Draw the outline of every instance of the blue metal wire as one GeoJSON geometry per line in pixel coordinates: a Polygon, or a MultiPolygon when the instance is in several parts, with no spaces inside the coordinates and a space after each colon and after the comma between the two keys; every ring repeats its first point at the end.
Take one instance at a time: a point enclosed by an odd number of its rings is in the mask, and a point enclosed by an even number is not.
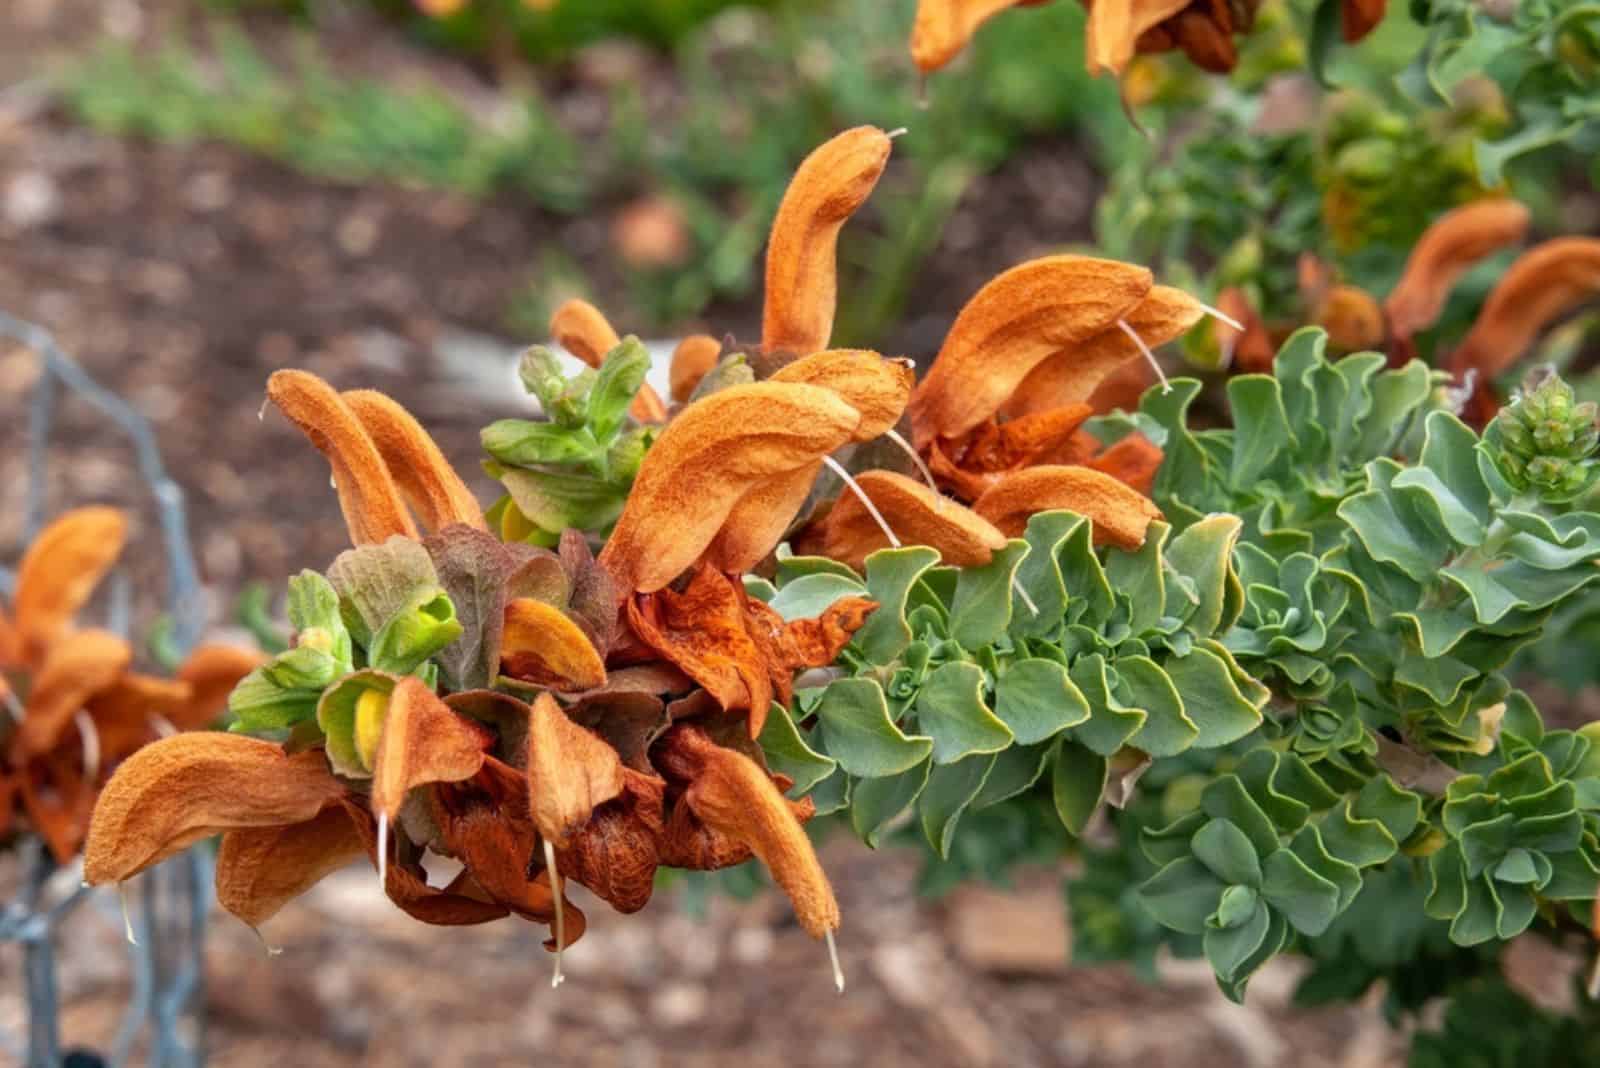
{"type": "MultiPolygon", "coordinates": [[[[108,1060],[116,1068],[128,1062],[143,1035],[147,1035],[145,1062],[153,1068],[198,1068],[203,1062],[203,931],[210,904],[210,859],[204,848],[194,849],[144,875],[132,923],[139,937],[130,950],[133,991],[108,1060]]],[[[60,389],[89,403],[124,432],[131,441],[139,474],[151,491],[162,532],[166,559],[172,643],[181,656],[194,647],[204,626],[204,609],[197,568],[188,534],[183,494],[164,468],[152,427],[137,411],[93,379],[61,349],[48,331],[0,311],[0,336],[16,340],[39,356],[42,372],[31,399],[27,433],[29,468],[23,527],[25,541],[42,529],[48,509],[49,451],[60,389]]],[[[76,876],[59,869],[37,838],[24,838],[19,845],[24,881],[15,899],[0,909],[0,941],[22,945],[29,1028],[24,1046],[0,1033],[0,1047],[15,1050],[29,1068],[60,1068],[62,1061],[55,941],[60,926],[89,893],[76,876]]],[[[125,634],[131,622],[131,581],[120,571],[110,578],[108,622],[112,629],[125,634]]],[[[14,573],[0,568],[0,590],[9,595],[14,587],[14,573]]]]}

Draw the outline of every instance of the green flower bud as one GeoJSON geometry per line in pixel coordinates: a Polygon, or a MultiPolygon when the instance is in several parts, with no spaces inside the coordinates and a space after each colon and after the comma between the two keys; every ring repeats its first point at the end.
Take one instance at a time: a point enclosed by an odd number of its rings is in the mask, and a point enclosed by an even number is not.
{"type": "Polygon", "coordinates": [[[1532,492],[1551,504],[1570,500],[1587,489],[1597,475],[1594,454],[1600,442],[1600,413],[1593,402],[1578,402],[1572,388],[1548,368],[1532,372],[1510,405],[1497,416],[1486,438],[1495,450],[1497,463],[1507,480],[1520,492],[1532,492]]]}

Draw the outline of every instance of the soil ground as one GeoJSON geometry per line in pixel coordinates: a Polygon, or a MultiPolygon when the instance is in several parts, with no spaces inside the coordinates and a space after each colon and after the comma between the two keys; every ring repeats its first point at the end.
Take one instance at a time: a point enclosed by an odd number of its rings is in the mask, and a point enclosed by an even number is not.
{"type": "MultiPolygon", "coordinates": [[[[218,916],[209,949],[208,1028],[214,1066],[690,1065],[1122,1065],[1376,1066],[1399,1063],[1398,1045],[1370,1006],[1304,1014],[1287,1006],[1292,974],[1277,968],[1256,980],[1248,1008],[1227,1005],[1202,970],[1172,966],[1164,988],[1143,986],[1123,967],[1069,967],[1058,872],[1034,871],[1018,895],[973,889],[935,903],[914,896],[915,862],[837,841],[825,855],[847,918],[841,945],[849,992],[835,996],[822,950],[795,927],[780,899],[714,900],[704,921],[686,915],[669,894],[631,918],[589,901],[590,933],[569,955],[567,986],[552,993],[540,933],[508,922],[464,931],[415,925],[382,901],[368,871],[342,872],[276,919],[269,935],[286,950],[270,960],[247,928],[218,916]]],[[[474,201],[447,193],[315,181],[223,146],[170,147],[105,139],[74,125],[28,80],[123,17],[170,18],[170,3],[21,0],[0,7],[0,67],[11,87],[0,98],[0,308],[44,325],[95,375],[152,420],[173,475],[188,493],[190,526],[217,623],[244,582],[257,578],[275,589],[297,568],[326,562],[347,544],[323,462],[281,418],[258,419],[265,377],[278,367],[305,366],[343,387],[383,388],[418,413],[464,472],[475,471],[477,428],[508,410],[502,315],[544,243],[594,249],[602,222],[553,218],[511,197],[474,201]]],[[[1092,180],[1073,144],[1039,145],[972,189],[917,291],[919,308],[954,308],[993,272],[1083,230],[1092,180]]],[[[114,897],[106,895],[63,935],[65,1030],[71,1043],[102,1048],[112,1033],[128,982],[114,897]]],[[[74,402],[51,449],[50,509],[100,499],[150,512],[125,443],[74,402]]],[[[21,531],[29,354],[0,344],[0,559],[14,560],[21,531]]],[[[128,553],[136,584],[147,601],[160,589],[158,533],[146,519],[128,553]]],[[[397,78],[430,76],[439,61],[379,32],[370,41],[397,78]]],[[[20,1025],[16,954],[0,953],[0,1027],[20,1025]]],[[[754,305],[714,309],[714,330],[748,337],[760,313],[754,305]]],[[[945,325],[934,316],[915,322],[895,344],[919,356],[945,325]]]]}

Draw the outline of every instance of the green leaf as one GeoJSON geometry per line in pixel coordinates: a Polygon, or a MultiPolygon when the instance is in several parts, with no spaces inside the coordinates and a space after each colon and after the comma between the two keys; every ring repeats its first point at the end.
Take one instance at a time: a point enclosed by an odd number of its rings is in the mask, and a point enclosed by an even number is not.
{"type": "Polygon", "coordinates": [[[449,688],[459,691],[487,688],[498,674],[506,595],[504,586],[518,567],[512,553],[495,536],[458,523],[433,534],[423,543],[435,567],[441,585],[455,609],[463,635],[438,654],[436,659],[449,688]]]}
{"type": "Polygon", "coordinates": [[[913,635],[906,619],[908,597],[913,586],[940,559],[937,551],[925,546],[878,550],[865,560],[865,577],[869,594],[880,606],[856,634],[852,642],[870,662],[888,664],[912,641],[913,635]]]}
{"type": "Polygon", "coordinates": [[[993,756],[978,754],[952,764],[933,766],[926,785],[916,804],[926,839],[940,857],[947,857],[960,817],[979,793],[995,760],[993,756]]]}
{"type": "Polygon", "coordinates": [[[830,775],[838,765],[834,759],[820,754],[809,746],[784,706],[775,701],[771,706],[758,740],[772,770],[787,776],[795,782],[790,794],[802,798],[815,786],[830,775]]]}
{"type": "MultiPolygon", "coordinates": [[[[1031,550],[1021,561],[1015,575],[1017,581],[1033,600],[1038,613],[1030,613],[1025,608],[1012,614],[1010,625],[1012,633],[1021,636],[1045,636],[1056,628],[1066,613],[1069,598],[1059,559],[1069,539],[1083,530],[1086,542],[1088,521],[1075,513],[1060,511],[1036,513],[1030,517],[1024,536],[1031,550]]],[[[1074,597],[1102,595],[1108,612],[1112,594],[1102,579],[1101,586],[1091,594],[1075,590],[1074,597]]]]}
{"type": "Polygon", "coordinates": [[[230,729],[238,733],[260,732],[292,727],[313,718],[323,691],[349,669],[349,664],[341,664],[330,655],[309,646],[299,646],[277,655],[269,664],[256,668],[237,684],[228,696],[228,708],[235,720],[230,729]]]}
{"type": "Polygon", "coordinates": [[[858,578],[825,573],[816,573],[801,577],[782,586],[769,603],[786,621],[817,618],[839,599],[866,595],[866,587],[858,578]]]}
{"type": "Polygon", "coordinates": [[[1244,491],[1253,488],[1265,473],[1294,450],[1295,440],[1284,406],[1280,385],[1276,379],[1268,375],[1244,374],[1229,379],[1227,388],[1235,429],[1229,484],[1244,491]]]}
{"type": "Polygon", "coordinates": [[[1211,819],[1195,834],[1190,844],[1195,857],[1212,873],[1226,883],[1255,887],[1261,885],[1263,873],[1257,853],[1250,840],[1239,828],[1227,819],[1211,819]]]}
{"type": "Polygon", "coordinates": [[[1090,715],[1090,708],[1084,696],[1073,683],[1065,667],[1054,661],[1041,658],[1025,658],[1011,662],[996,684],[995,714],[1011,731],[1019,745],[1030,745],[1048,740],[1063,730],[1086,722],[1090,715]]]}
{"type": "Polygon", "coordinates": [[[376,669],[397,675],[409,675],[435,654],[444,649],[462,635],[463,627],[456,618],[453,604],[441,588],[419,594],[415,603],[392,616],[374,636],[368,652],[368,663],[376,669]]]}
{"type": "Polygon", "coordinates": [[[990,562],[982,567],[960,569],[950,610],[950,635],[966,649],[975,650],[996,641],[1005,634],[1013,612],[1028,613],[1028,608],[1019,602],[1014,606],[1013,576],[1030,551],[1029,543],[1020,539],[1011,539],[1006,547],[994,553],[990,562]]]}
{"type": "Polygon", "coordinates": [[[415,607],[437,593],[440,588],[439,578],[426,548],[419,542],[395,534],[382,543],[359,546],[338,554],[328,572],[328,579],[340,598],[341,615],[357,643],[365,648],[370,646],[375,635],[395,616],[415,607]]]}
{"type": "Polygon", "coordinates": [[[480,443],[483,450],[496,460],[514,467],[527,468],[542,465],[578,465],[594,467],[604,452],[589,428],[572,428],[555,423],[516,419],[502,419],[489,424],[480,431],[480,443]]]}
{"type": "Polygon", "coordinates": [[[1246,791],[1239,779],[1231,775],[1212,781],[1202,793],[1201,806],[1204,812],[1214,819],[1226,820],[1243,832],[1250,842],[1257,856],[1269,855],[1280,848],[1279,836],[1271,821],[1246,791]]]}
{"type": "Polygon", "coordinates": [[[1054,753],[1054,747],[1050,742],[1032,745],[1013,745],[998,753],[982,790],[972,803],[972,809],[977,810],[1006,801],[1027,791],[1041,778],[1054,753]]]}
{"type": "Polygon", "coordinates": [[[816,708],[824,749],[850,775],[863,778],[877,778],[906,771],[931,755],[934,741],[925,737],[907,736],[889,717],[887,703],[882,689],[873,680],[857,678],[836,680],[824,689],[816,708]]]}
{"type": "Polygon", "coordinates": [[[1334,883],[1317,875],[1294,853],[1287,849],[1281,849],[1267,857],[1264,865],[1263,896],[1299,932],[1313,936],[1320,934],[1332,923],[1340,908],[1340,890],[1334,883]]]}
{"type": "Polygon", "coordinates": [[[649,353],[636,337],[629,336],[607,354],[598,369],[594,383],[589,393],[588,421],[593,436],[600,441],[607,440],[621,428],[631,403],[643,384],[651,364],[649,353]]]}
{"type": "Polygon", "coordinates": [[[1244,603],[1244,592],[1232,563],[1234,549],[1242,529],[1242,521],[1236,516],[1223,514],[1208,517],[1192,525],[1173,538],[1165,553],[1167,561],[1177,572],[1192,580],[1200,601],[1185,623],[1197,636],[1206,637],[1225,631],[1233,625],[1244,603]]]}
{"type": "Polygon", "coordinates": [[[851,796],[850,821],[856,833],[869,847],[877,848],[882,831],[917,800],[927,784],[933,761],[926,759],[914,767],[899,774],[873,779],[863,779],[856,782],[851,796]]]}
{"type": "Polygon", "coordinates": [[[1192,744],[1199,748],[1215,748],[1231,744],[1248,735],[1262,723],[1262,709],[1270,696],[1268,689],[1238,669],[1225,649],[1216,642],[1199,643],[1185,656],[1168,658],[1163,665],[1170,682],[1181,696],[1184,712],[1197,728],[1192,744]],[[1241,683],[1250,686],[1247,694],[1241,683]]]}
{"type": "Polygon", "coordinates": [[[1116,753],[1140,728],[1148,716],[1143,709],[1126,707],[1113,696],[1105,658],[1097,653],[1077,658],[1070,669],[1071,680],[1084,696],[1090,708],[1090,718],[1072,729],[1074,738],[1095,752],[1108,757],[1116,753]]]}
{"type": "Polygon", "coordinates": [[[1057,744],[1052,775],[1052,795],[1055,809],[1064,826],[1077,836],[1082,834],[1100,801],[1107,781],[1108,766],[1106,758],[1070,739],[1062,739],[1057,744]]]}
{"type": "Polygon", "coordinates": [[[341,617],[338,593],[327,579],[317,572],[306,569],[288,581],[286,606],[288,618],[299,642],[319,648],[340,663],[350,664],[353,654],[351,636],[341,617]]]}
{"type": "Polygon", "coordinates": [[[1215,913],[1226,885],[1193,857],[1183,857],[1166,865],[1140,887],[1137,895],[1140,902],[1161,925],[1184,934],[1198,935],[1207,931],[1207,920],[1215,913]]]}
{"type": "Polygon", "coordinates": [[[944,664],[933,671],[924,682],[915,705],[918,730],[933,739],[933,759],[936,764],[951,764],[975,754],[993,754],[1013,743],[1013,733],[988,707],[984,699],[984,674],[976,664],[958,661],[944,664]]]}
{"type": "Polygon", "coordinates": [[[1125,687],[1131,707],[1145,710],[1146,716],[1144,722],[1129,740],[1130,744],[1156,757],[1177,755],[1189,748],[1199,734],[1198,726],[1185,714],[1184,703],[1172,681],[1157,663],[1147,656],[1119,657],[1112,668],[1125,687]]]}
{"type": "Polygon", "coordinates": [[[1266,905],[1259,903],[1246,922],[1230,928],[1208,927],[1204,933],[1204,951],[1208,961],[1219,978],[1224,981],[1234,981],[1244,972],[1246,963],[1252,959],[1267,940],[1270,926],[1270,917],[1266,905]]]}
{"type": "Polygon", "coordinates": [[[347,676],[325,692],[317,708],[317,721],[325,736],[327,754],[334,771],[349,778],[366,779],[371,777],[373,762],[382,724],[382,715],[373,720],[361,705],[361,698],[370,691],[386,698],[392,693],[397,680],[392,676],[375,670],[364,670],[347,676]]]}
{"type": "Polygon", "coordinates": [[[1329,74],[1329,69],[1341,39],[1340,29],[1342,4],[1339,0],[1317,0],[1313,13],[1307,40],[1307,67],[1318,86],[1328,90],[1335,88],[1329,74]]]}
{"type": "Polygon", "coordinates": [[[1119,597],[1127,600],[1129,608],[1128,626],[1134,637],[1154,630],[1166,614],[1165,572],[1162,563],[1162,552],[1171,527],[1157,520],[1148,527],[1145,541],[1137,551],[1129,552],[1114,548],[1106,550],[1105,576],[1119,597]]]}
{"type": "Polygon", "coordinates": [[[1452,704],[1464,686],[1480,674],[1473,666],[1447,656],[1429,657],[1410,655],[1401,657],[1395,669],[1395,684],[1420,692],[1440,706],[1452,704]]]}

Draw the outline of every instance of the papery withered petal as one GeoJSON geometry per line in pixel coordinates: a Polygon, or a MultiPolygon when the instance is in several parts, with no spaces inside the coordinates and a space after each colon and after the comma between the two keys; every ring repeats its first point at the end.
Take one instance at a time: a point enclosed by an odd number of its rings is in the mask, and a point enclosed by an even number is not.
{"type": "MultiPolygon", "coordinates": [[[[937,483],[963,501],[971,501],[982,495],[1005,472],[981,472],[968,470],[952,460],[946,451],[946,444],[935,439],[926,446],[925,457],[937,483]]],[[[821,552],[820,546],[814,546],[812,551],[821,552]]],[[[822,524],[812,524],[816,528],[822,524]]]]}
{"type": "Polygon", "coordinates": [[[791,900],[802,928],[817,939],[840,926],[839,908],[832,889],[799,819],[767,773],[742,754],[714,744],[694,727],[675,727],[667,748],[679,750],[698,766],[682,801],[707,828],[748,846],[767,868],[791,900]]]}
{"type": "Polygon", "coordinates": [[[251,927],[259,927],[289,903],[329,875],[367,853],[365,841],[347,809],[335,803],[308,821],[280,826],[239,829],[223,833],[216,857],[215,887],[219,905],[251,927]]]}
{"type": "Polygon", "coordinates": [[[1061,349],[1074,346],[1114,326],[1144,299],[1152,287],[1151,273],[1143,267],[1085,256],[1061,255],[1037,259],[1008,270],[986,284],[961,310],[928,374],[913,393],[909,406],[915,440],[920,448],[936,437],[960,437],[995,415],[1035,367],[1061,349]]]}
{"type": "Polygon", "coordinates": [[[719,363],[722,355],[722,343],[709,335],[697,334],[688,336],[681,340],[675,348],[671,359],[669,371],[670,392],[673,402],[686,405],[703,377],[719,363]]]}
{"type": "Polygon", "coordinates": [[[333,478],[353,545],[377,544],[396,534],[415,539],[419,536],[392,475],[377,448],[353,412],[332,387],[318,376],[299,370],[280,370],[269,376],[267,396],[331,463],[333,478]]]}
{"type": "Polygon", "coordinates": [[[1231,35],[1231,27],[1221,23],[1208,13],[1191,8],[1179,12],[1167,24],[1177,45],[1196,66],[1211,73],[1224,74],[1231,72],[1238,63],[1238,52],[1231,35]]]}
{"type": "Polygon", "coordinates": [[[781,647],[784,655],[784,666],[792,671],[831,665],[872,613],[879,607],[877,602],[862,597],[845,597],[836,600],[816,618],[791,620],[783,626],[781,647]]]}
{"type": "Polygon", "coordinates": [[[1088,404],[1093,411],[1100,413],[1119,410],[1136,411],[1144,394],[1156,380],[1155,371],[1146,360],[1126,362],[1107,375],[1101,382],[1089,399],[1088,404]]]}
{"type": "Polygon", "coordinates": [[[230,693],[241,679],[269,658],[258,650],[222,643],[206,643],[195,648],[176,672],[178,680],[188,685],[190,693],[178,715],[168,717],[179,730],[197,729],[210,725],[224,712],[230,693]]]}
{"type": "Polygon", "coordinates": [[[1570,237],[1546,241],[1518,258],[1491,291],[1469,333],[1451,358],[1451,367],[1459,372],[1474,368],[1486,379],[1497,377],[1521,357],[1547,325],[1600,295],[1600,238],[1570,237]]]}
{"type": "MultiPolygon", "coordinates": [[[[1114,325],[1080,343],[1056,352],[1037,365],[1024,379],[1002,408],[1002,414],[1014,417],[1076,403],[1087,403],[1108,375],[1143,355],[1124,330],[1114,325]]],[[[1205,315],[1203,304],[1182,290],[1167,286],[1153,286],[1143,299],[1123,317],[1128,326],[1152,349],[1181,337],[1205,315]]]]}
{"type": "Polygon", "coordinates": [[[42,529],[33,539],[18,566],[12,607],[16,637],[15,657],[34,665],[47,647],[70,628],[73,617],[88,600],[122,550],[126,536],[126,520],[122,512],[109,507],[91,506],[68,511],[42,529]]]}
{"type": "Polygon", "coordinates": [[[855,442],[870,441],[893,429],[904,411],[915,383],[914,366],[907,360],[887,359],[874,351],[835,349],[812,353],[790,362],[770,376],[769,381],[798,383],[831,390],[859,412],[861,420],[852,437],[855,442]]]}
{"type": "Polygon", "coordinates": [[[1021,537],[1031,516],[1039,512],[1060,509],[1071,510],[1092,520],[1095,542],[1132,550],[1143,544],[1148,523],[1161,517],[1160,511],[1147,497],[1107,474],[1084,467],[1043,465],[1016,472],[998,483],[974,504],[974,510],[1010,536],[1021,537]]]}
{"type": "Polygon", "coordinates": [[[743,597],[731,578],[711,567],[701,567],[681,593],[668,589],[631,599],[627,606],[629,625],[640,640],[701,685],[726,711],[747,710],[753,715],[765,715],[772,692],[768,663],[746,628],[743,597]]]}
{"type": "MultiPolygon", "coordinates": [[[[963,505],[937,495],[923,483],[894,472],[868,471],[855,476],[858,484],[904,544],[931,546],[940,552],[944,563],[955,566],[981,566],[989,562],[993,552],[1005,546],[1007,538],[989,522],[963,505]]],[[[890,544],[886,535],[854,494],[846,492],[836,501],[825,521],[824,544],[827,555],[859,571],[867,555],[890,544]]]]}
{"type": "Polygon", "coordinates": [[[1088,460],[1087,466],[1120,481],[1147,498],[1163,459],[1163,451],[1142,434],[1132,433],[1088,460]]]}
{"type": "Polygon", "coordinates": [[[812,463],[847,442],[860,422],[860,413],[827,389],[790,383],[762,382],[728,388],[704,397],[682,409],[645,456],[624,510],[598,559],[617,581],[619,593],[656,591],[664,587],[701,556],[741,497],[762,480],[812,463]]]}
{"type": "MultiPolygon", "coordinates": [[[[589,366],[597,369],[608,354],[621,343],[621,338],[598,308],[583,299],[574,298],[565,302],[555,310],[550,323],[551,334],[563,348],[589,366]]],[[[653,423],[665,422],[667,417],[666,405],[651,385],[644,383],[640,388],[630,406],[629,414],[638,422],[653,423]]]]}
{"type": "MultiPolygon", "coordinates": [[[[511,910],[477,890],[469,872],[464,870],[448,887],[441,889],[427,885],[425,870],[413,862],[393,857],[386,865],[385,893],[392,903],[417,921],[440,926],[460,926],[481,924],[507,917],[511,910]]],[[[375,867],[377,856],[376,829],[374,817],[354,799],[347,799],[341,803],[362,840],[365,851],[375,867]]]]}
{"type": "Polygon", "coordinates": [[[1384,315],[1376,300],[1362,289],[1350,285],[1340,284],[1331,287],[1315,310],[1314,317],[1317,323],[1327,331],[1332,342],[1336,347],[1348,351],[1365,351],[1380,348],[1384,341],[1386,329],[1384,315]]]}
{"type": "MultiPolygon", "coordinates": [[[[450,852],[462,861],[482,896],[527,919],[547,923],[554,917],[554,900],[547,882],[538,882],[528,876],[529,863],[535,856],[539,840],[524,805],[514,814],[507,811],[490,796],[475,788],[476,784],[463,784],[457,787],[442,787],[433,791],[433,813],[450,852]]],[[[515,783],[526,797],[526,780],[517,774],[515,783]]]]}
{"type": "Polygon", "coordinates": [[[1392,333],[1405,339],[1434,325],[1445,306],[1447,298],[1462,275],[1481,260],[1499,250],[1522,242],[1528,228],[1531,212],[1520,202],[1509,198],[1497,197],[1474,201],[1445,213],[1428,227],[1411,251],[1401,277],[1383,305],[1392,333]]]}
{"type": "Polygon", "coordinates": [[[501,640],[502,669],[508,676],[569,692],[583,691],[603,685],[606,675],[603,658],[583,629],[558,608],[531,598],[517,598],[507,603],[501,640]]]}
{"type": "Polygon", "coordinates": [[[1344,41],[1348,43],[1355,43],[1361,40],[1381,23],[1386,13],[1387,0],[1341,0],[1341,28],[1344,41]]]}
{"type": "Polygon", "coordinates": [[[783,474],[771,476],[752,487],[739,499],[702,557],[703,563],[729,574],[743,574],[752,570],[771,554],[793,524],[813,490],[823,465],[819,460],[783,474]]]}
{"type": "Polygon", "coordinates": [[[454,783],[470,778],[482,768],[488,748],[494,743],[493,733],[479,723],[457,712],[442,702],[424,682],[412,675],[399,680],[390,696],[374,758],[370,801],[373,811],[396,821],[408,793],[414,788],[431,783],[454,783]]]}
{"type": "Polygon", "coordinates": [[[115,733],[147,739],[154,732],[153,719],[158,716],[177,726],[193,696],[192,687],[180,680],[169,680],[127,671],[99,690],[83,704],[96,728],[102,732],[102,743],[107,742],[104,733],[109,730],[115,733]]]}
{"type": "Polygon", "coordinates": [[[1091,76],[1106,72],[1120,76],[1133,58],[1136,43],[1142,34],[1187,7],[1191,0],[1092,0],[1085,27],[1086,68],[1091,76]]]}
{"type": "Polygon", "coordinates": [[[593,732],[615,751],[625,767],[643,773],[649,773],[648,749],[670,723],[665,704],[658,691],[592,691],[566,708],[566,713],[573,722],[593,732]]]}
{"type": "Polygon", "coordinates": [[[122,881],[199,840],[227,830],[306,822],[344,795],[345,787],[333,776],[321,749],[289,756],[276,744],[235,734],[196,732],[164,738],[139,750],[122,763],[102,791],[96,805],[85,850],[84,879],[92,884],[122,881]]]}
{"type": "Polygon", "coordinates": [[[24,757],[43,753],[54,747],[77,713],[96,694],[112,686],[126,671],[131,661],[132,651],[125,639],[104,630],[87,630],[66,635],[50,644],[28,692],[25,715],[17,731],[16,747],[24,757]]]}
{"type": "Polygon", "coordinates": [[[910,50],[914,63],[925,74],[941,69],[954,59],[966,46],[979,27],[991,17],[1009,8],[1042,2],[1042,0],[919,0],[910,40],[910,50]]]}
{"type": "Polygon", "coordinates": [[[558,853],[558,866],[565,877],[577,881],[621,913],[633,913],[644,907],[652,896],[655,874],[660,862],[660,842],[665,830],[663,815],[665,783],[658,777],[624,768],[625,786],[621,796],[596,808],[590,822],[572,838],[567,849],[558,853]]]}
{"type": "Polygon", "coordinates": [[[437,532],[454,523],[482,530],[487,528],[479,503],[431,437],[410,412],[387,395],[373,390],[352,390],[340,394],[373,442],[401,493],[423,524],[431,531],[437,532]]]}
{"type": "Polygon", "coordinates": [[[29,826],[45,842],[57,864],[70,864],[83,842],[95,798],[95,783],[87,780],[74,757],[57,753],[32,760],[18,772],[17,789],[29,826]]]}
{"type": "Polygon", "coordinates": [[[571,835],[587,823],[596,807],[614,798],[623,790],[624,770],[618,754],[594,733],[572,722],[550,694],[541,694],[533,704],[530,719],[527,771],[530,809],[533,823],[541,836],[563,848],[571,835]]]}
{"type": "Polygon", "coordinates": [[[814,353],[827,347],[831,336],[837,296],[836,243],[841,227],[868,198],[886,166],[891,150],[891,139],[880,129],[864,125],[841,133],[814,150],[798,167],[783,197],[770,232],[766,266],[762,347],[769,352],[814,353]]]}
{"type": "Polygon", "coordinates": [[[1033,463],[1041,457],[1065,445],[1094,411],[1090,404],[1073,403],[1030,413],[1000,424],[987,424],[972,436],[961,459],[961,465],[968,470],[1005,473],[1033,463]]]}

